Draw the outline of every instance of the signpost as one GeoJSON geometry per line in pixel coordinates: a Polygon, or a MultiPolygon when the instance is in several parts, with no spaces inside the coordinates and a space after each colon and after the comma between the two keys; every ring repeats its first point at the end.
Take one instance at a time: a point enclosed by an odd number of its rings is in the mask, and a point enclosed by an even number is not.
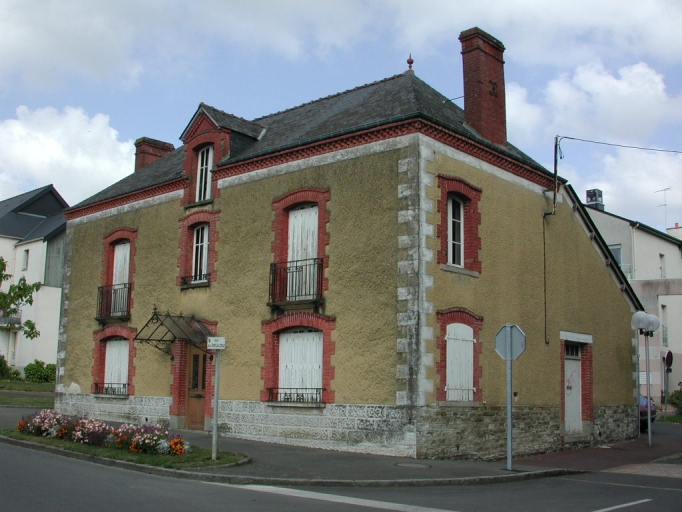
{"type": "Polygon", "coordinates": [[[512,374],[512,361],[517,359],[525,350],[525,343],[526,337],[524,332],[515,324],[505,324],[498,332],[496,336],[496,351],[506,362],[507,386],[507,470],[512,470],[513,425],[512,416],[512,401],[513,397],[512,374]]]}
{"type": "Polygon", "coordinates": [[[669,374],[672,372],[673,356],[672,352],[669,349],[666,354],[663,358],[664,366],[665,364],[665,373],[664,390],[665,404],[664,409],[665,413],[663,417],[664,422],[667,414],[667,408],[669,392],[669,374]]]}
{"type": "Polygon", "coordinates": [[[214,395],[213,410],[212,433],[212,460],[217,460],[218,418],[219,386],[221,351],[226,348],[226,341],[225,337],[207,337],[207,349],[216,351],[215,369],[214,378],[214,395]]]}

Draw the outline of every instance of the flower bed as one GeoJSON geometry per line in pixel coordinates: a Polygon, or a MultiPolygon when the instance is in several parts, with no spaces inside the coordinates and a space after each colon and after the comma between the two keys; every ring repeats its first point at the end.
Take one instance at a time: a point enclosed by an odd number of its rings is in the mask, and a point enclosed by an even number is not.
{"type": "Polygon", "coordinates": [[[142,425],[124,424],[115,428],[101,421],[89,418],[80,418],[75,416],[63,415],[52,410],[47,409],[23,417],[17,425],[17,430],[24,434],[62,439],[95,446],[110,447],[125,449],[138,453],[180,456],[190,452],[189,442],[176,435],[171,437],[167,428],[156,425],[146,424],[142,425]]]}

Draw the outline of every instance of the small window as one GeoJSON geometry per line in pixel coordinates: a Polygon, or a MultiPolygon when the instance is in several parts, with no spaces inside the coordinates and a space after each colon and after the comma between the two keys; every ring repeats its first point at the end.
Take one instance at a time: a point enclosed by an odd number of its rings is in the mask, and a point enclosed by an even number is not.
{"type": "Polygon", "coordinates": [[[461,267],[463,264],[463,203],[457,196],[450,195],[448,203],[448,264],[461,267]]]}
{"type": "Polygon", "coordinates": [[[28,269],[29,261],[29,250],[27,249],[23,251],[22,264],[22,270],[25,271],[28,269]]]}
{"type": "Polygon", "coordinates": [[[567,343],[565,346],[565,356],[566,358],[575,359],[579,359],[580,357],[580,349],[579,345],[575,344],[571,344],[567,343]]]}
{"type": "Polygon", "coordinates": [[[213,147],[209,146],[201,150],[198,155],[197,179],[196,192],[196,201],[198,202],[206,200],[211,198],[211,175],[213,160],[213,147]]]}
{"type": "Polygon", "coordinates": [[[609,248],[615,262],[620,266],[622,262],[622,258],[621,253],[622,255],[622,249],[620,244],[618,245],[610,245],[609,248]]]}
{"type": "Polygon", "coordinates": [[[201,225],[194,229],[193,262],[192,282],[207,282],[209,277],[208,272],[209,235],[209,225],[201,225]]]}

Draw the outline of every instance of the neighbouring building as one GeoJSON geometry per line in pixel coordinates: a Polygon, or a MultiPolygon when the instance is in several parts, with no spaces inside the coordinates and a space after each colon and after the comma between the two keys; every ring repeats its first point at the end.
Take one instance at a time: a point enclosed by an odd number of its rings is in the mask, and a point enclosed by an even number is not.
{"type": "Polygon", "coordinates": [[[210,429],[214,413],[222,435],[332,449],[416,457],[493,459],[506,455],[506,364],[496,352],[496,335],[505,324],[518,324],[526,336],[525,351],[514,363],[515,454],[560,449],[571,444],[624,439],[638,434],[635,340],[629,318],[641,305],[618,266],[609,265],[610,253],[573,189],[507,141],[503,44],[476,27],[460,34],[464,64],[464,110],[415,76],[410,59],[404,73],[254,120],[246,120],[201,103],[180,135],[181,147],[149,138],[138,139],[134,174],[67,210],[67,289],[63,303],[56,407],[59,411],[121,421],[161,422],[177,428],[210,429]],[[219,411],[213,410],[215,360],[206,340],[211,337],[224,337],[228,347],[221,352],[219,411]]]}
{"type": "Polygon", "coordinates": [[[21,307],[19,316],[9,316],[0,310],[0,355],[4,356],[11,367],[20,370],[37,359],[49,364],[56,364],[63,277],[66,220],[62,211],[69,206],[51,184],[0,202],[0,255],[7,263],[7,274],[13,276],[1,286],[4,291],[24,277],[28,283],[41,282],[43,287],[33,295],[33,304],[21,307]],[[33,320],[36,324],[41,336],[33,340],[26,338],[18,327],[26,320],[33,320]]]}
{"type": "MultiPolygon", "coordinates": [[[[657,316],[661,322],[661,326],[649,340],[649,360],[651,396],[658,402],[663,400],[667,377],[668,391],[679,389],[678,383],[682,381],[682,239],[675,234],[682,234],[678,224],[664,233],[640,222],[615,215],[606,211],[601,190],[593,189],[586,192],[588,212],[608,245],[613,259],[623,271],[646,311],[657,316]],[[668,352],[672,353],[673,361],[670,371],[666,372],[665,358],[668,352]]],[[[641,336],[638,353],[638,370],[640,391],[645,395],[647,391],[646,354],[644,337],[641,336]]]]}

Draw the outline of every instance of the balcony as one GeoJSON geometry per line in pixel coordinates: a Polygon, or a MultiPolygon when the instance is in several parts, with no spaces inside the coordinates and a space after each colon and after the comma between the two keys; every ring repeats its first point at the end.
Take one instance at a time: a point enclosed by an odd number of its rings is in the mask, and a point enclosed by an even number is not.
{"type": "Polygon", "coordinates": [[[93,383],[93,394],[116,396],[117,397],[128,396],[128,383],[93,383]]]}
{"type": "Polygon", "coordinates": [[[0,329],[19,329],[21,325],[21,310],[17,310],[13,311],[0,311],[0,329]]]}
{"type": "Polygon", "coordinates": [[[292,403],[303,403],[318,404],[322,403],[322,394],[325,388],[267,388],[269,402],[292,403]]]}
{"type": "Polygon", "coordinates": [[[322,302],[323,264],[323,257],[310,259],[270,264],[269,305],[282,307],[287,305],[312,303],[317,305],[322,302]]]}
{"type": "Polygon", "coordinates": [[[180,279],[180,284],[182,289],[192,288],[199,287],[208,287],[210,284],[210,272],[205,274],[195,274],[188,276],[182,276],[180,279]]]}
{"type": "Polygon", "coordinates": [[[124,283],[108,286],[103,286],[98,288],[98,299],[96,320],[105,323],[120,321],[121,322],[126,321],[130,319],[130,304],[131,292],[130,283],[124,283]]]}

